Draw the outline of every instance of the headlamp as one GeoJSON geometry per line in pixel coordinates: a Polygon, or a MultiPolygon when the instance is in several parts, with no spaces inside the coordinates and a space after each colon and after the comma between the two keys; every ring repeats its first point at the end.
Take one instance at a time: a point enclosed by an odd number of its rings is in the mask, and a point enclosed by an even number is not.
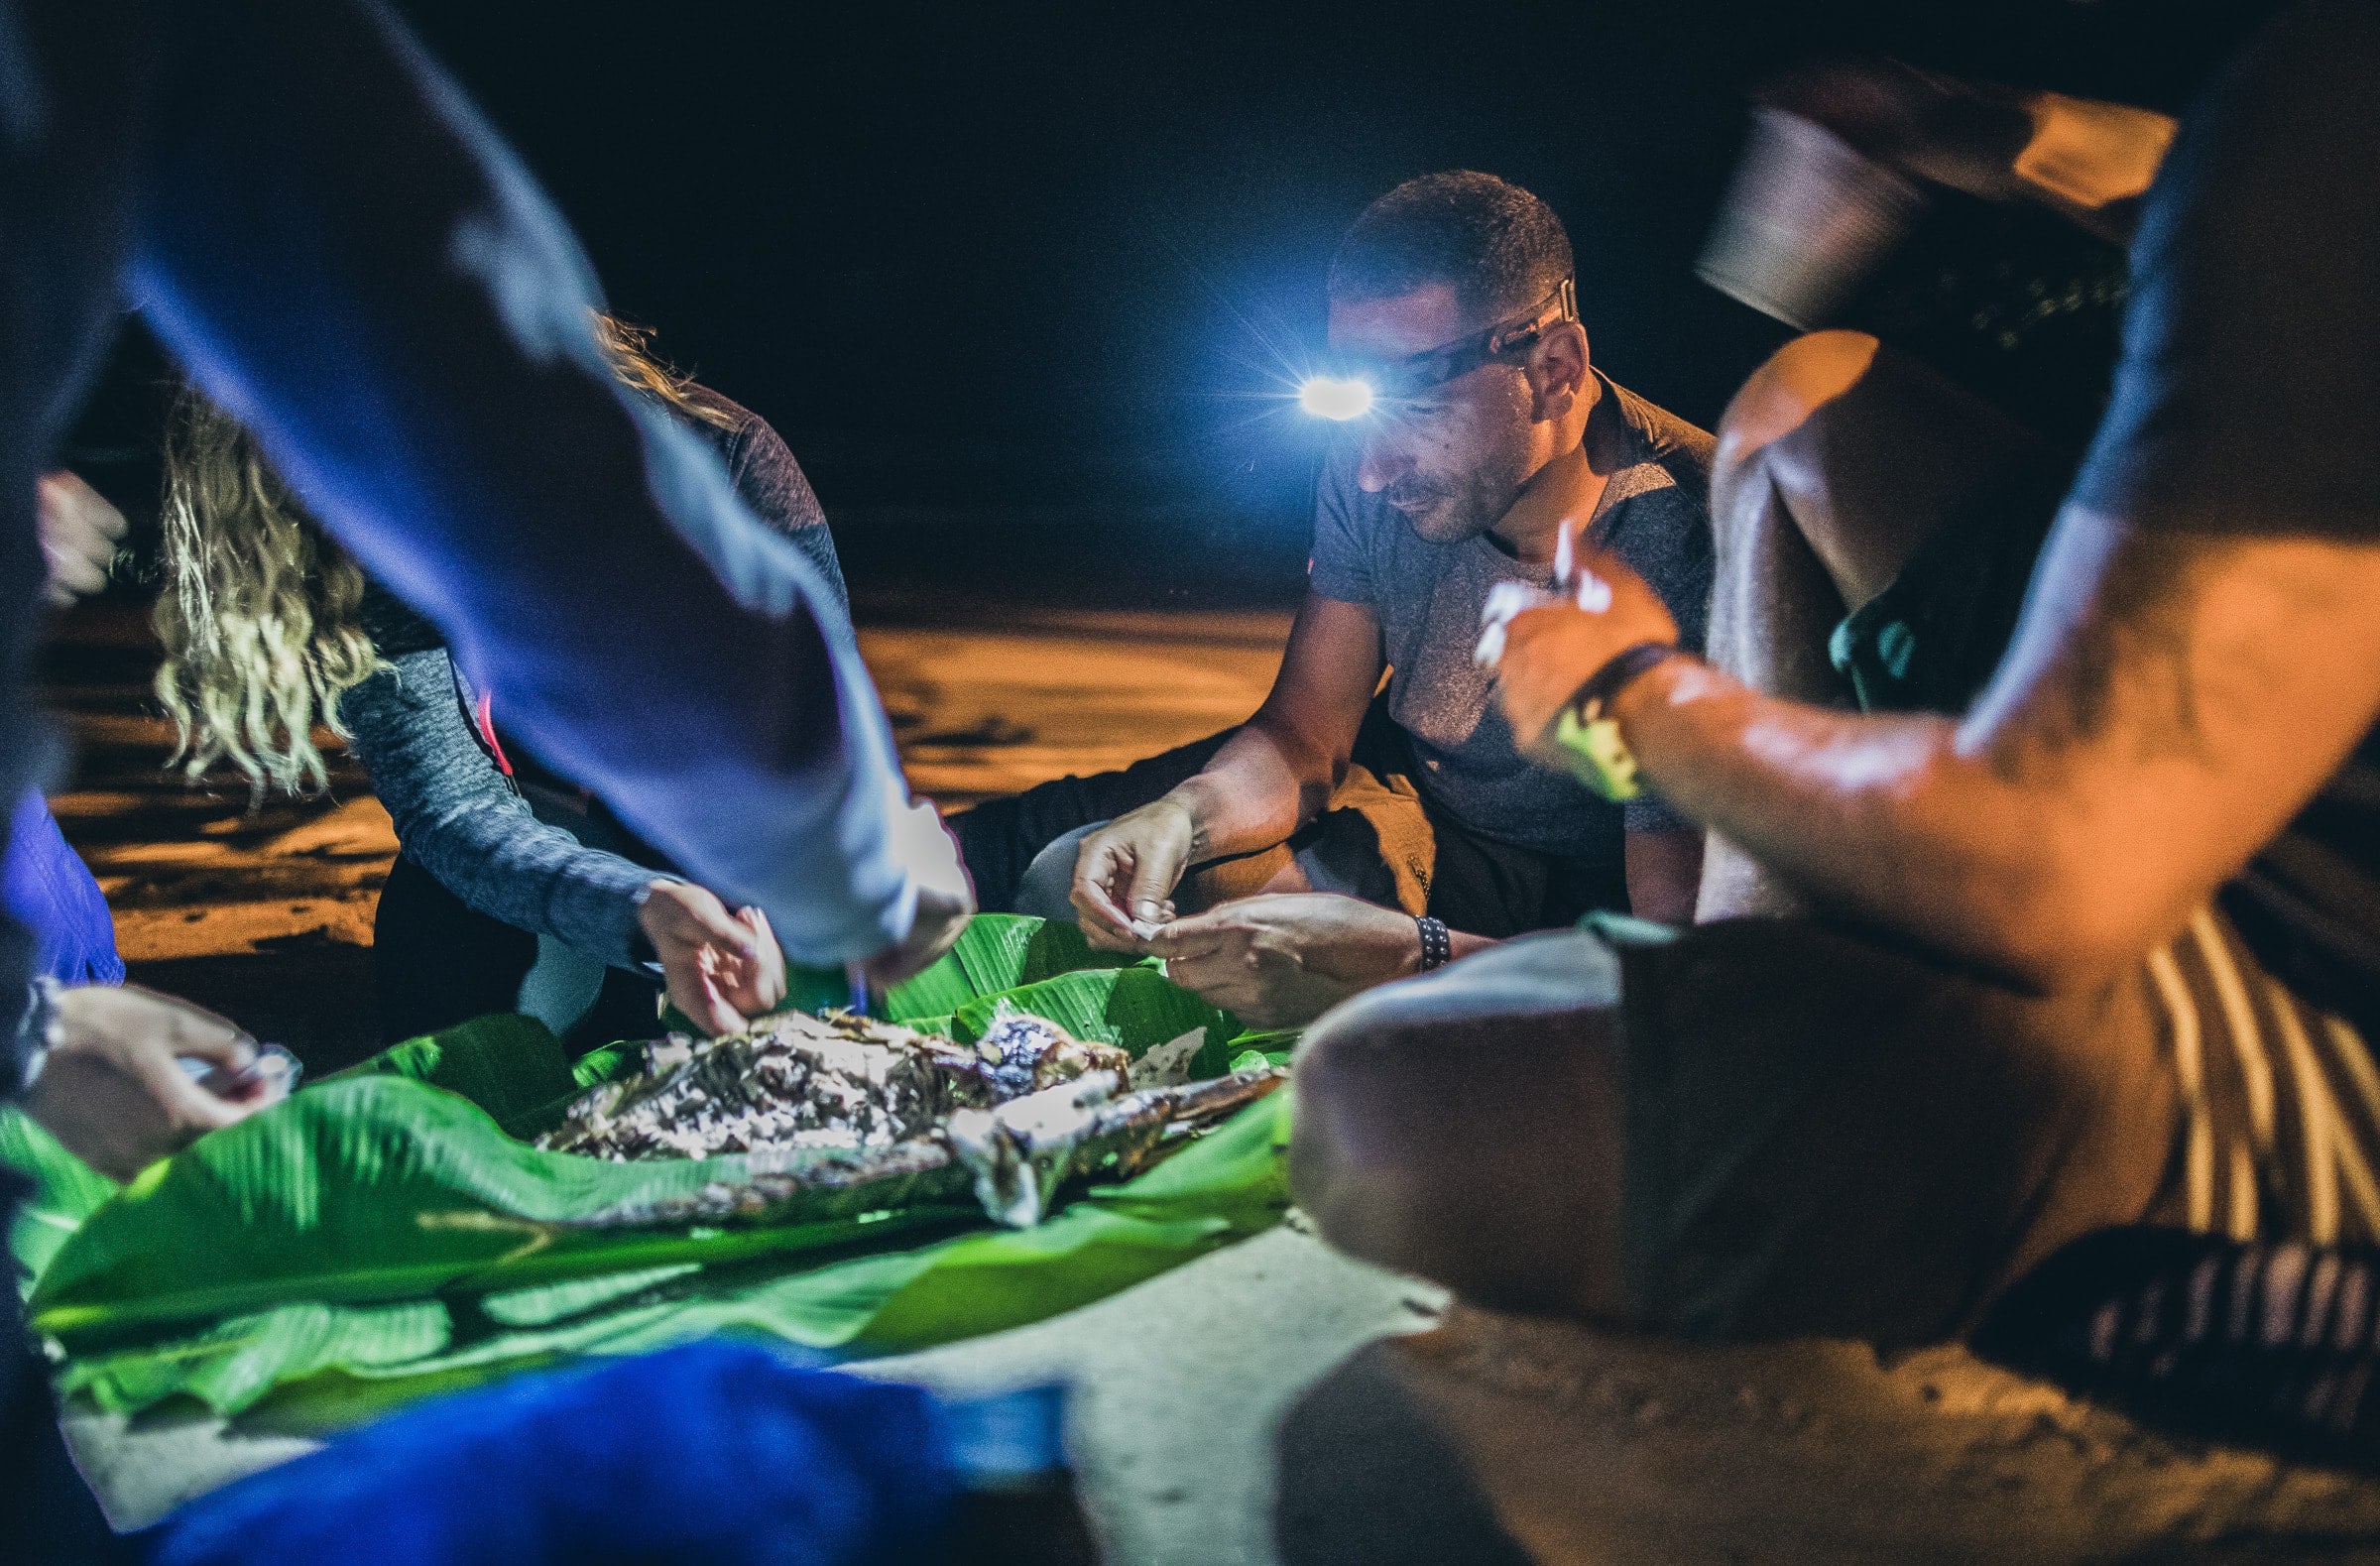
{"type": "Polygon", "coordinates": [[[1400,359],[1348,364],[1306,380],[1299,389],[1299,405],[1310,415],[1341,422],[1355,420],[1382,406],[1408,400],[1507,354],[1530,348],[1555,324],[1578,319],[1575,279],[1566,277],[1553,293],[1531,310],[1473,335],[1400,359]]]}
{"type": "Polygon", "coordinates": [[[1360,418],[1371,411],[1374,400],[1371,384],[1360,377],[1341,378],[1317,375],[1305,381],[1299,389],[1299,405],[1308,414],[1333,421],[1344,422],[1360,418]]]}

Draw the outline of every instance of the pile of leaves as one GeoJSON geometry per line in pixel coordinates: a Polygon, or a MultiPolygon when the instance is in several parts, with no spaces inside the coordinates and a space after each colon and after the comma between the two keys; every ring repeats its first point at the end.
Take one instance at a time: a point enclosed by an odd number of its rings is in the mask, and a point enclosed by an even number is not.
{"type": "MultiPolygon", "coordinates": [[[[589,1227],[587,1215],[671,1202],[748,1174],[741,1156],[615,1163],[532,1146],[579,1096],[642,1065],[643,1046],[625,1043],[573,1062],[533,1019],[503,1015],[398,1046],[115,1186],[74,1159],[15,1109],[0,1110],[0,1157],[37,1184],[9,1239],[25,1278],[28,1320],[58,1361],[60,1393],[129,1412],[183,1394],[231,1415],[268,1397],[294,1423],[332,1427],[416,1396],[566,1356],[635,1353],[722,1330],[758,1331],[831,1355],[902,1351],[1023,1324],[1087,1303],[1271,1225],[1285,1209],[1286,1090],[1250,1107],[1154,1168],[1121,1185],[1094,1187],[1034,1230],[990,1231],[979,1203],[873,1190],[863,1211],[831,1188],[809,1204],[778,1205],[762,1227],[589,1227]]],[[[1004,1009],[1040,1017],[1132,1055],[1203,1028],[1193,1079],[1284,1057],[1287,1036],[1245,1034],[1234,1019],[1167,981],[1155,965],[1088,951],[1074,926],[1009,915],[979,915],[950,955],[884,999],[888,1019],[972,1043],[1004,1009]]],[[[840,975],[807,975],[789,1002],[806,1010],[842,1002],[840,975]]]]}

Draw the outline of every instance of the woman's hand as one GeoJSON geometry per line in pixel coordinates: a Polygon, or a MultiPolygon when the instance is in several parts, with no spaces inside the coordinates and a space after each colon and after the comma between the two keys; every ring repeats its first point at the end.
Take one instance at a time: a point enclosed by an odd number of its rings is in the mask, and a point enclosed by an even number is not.
{"type": "Polygon", "coordinates": [[[235,1123],[282,1097],[282,1082],[250,1071],[257,1061],[256,1041],[234,1024],[202,1008],[135,986],[91,985],[62,990],[59,998],[46,1064],[24,1099],[27,1112],[91,1168],[122,1182],[158,1160],[180,1150],[205,1133],[235,1123]],[[221,1094],[191,1079],[179,1056],[212,1062],[209,1082],[239,1084],[221,1094]]]}
{"type": "Polygon", "coordinates": [[[1643,642],[1676,643],[1678,633],[1675,619],[1652,587],[1615,555],[1583,552],[1568,586],[1551,601],[1524,608],[1486,629],[1481,657],[1497,670],[1499,699],[1517,744],[1526,753],[1545,758],[1555,718],[1589,679],[1617,655],[1643,642]]]}
{"type": "Polygon", "coordinates": [[[62,607],[105,589],[108,569],[128,524],[118,509],[74,473],[60,469],[40,477],[37,487],[37,522],[47,566],[47,596],[52,604],[62,607]]]}
{"type": "Polygon", "coordinates": [[[785,963],[764,912],[751,905],[731,914],[715,894],[683,881],[656,879],[649,885],[639,909],[639,921],[661,963],[669,1002],[698,1026],[713,1034],[740,1030],[750,1017],[765,1014],[782,1002],[787,990],[785,963]]]}

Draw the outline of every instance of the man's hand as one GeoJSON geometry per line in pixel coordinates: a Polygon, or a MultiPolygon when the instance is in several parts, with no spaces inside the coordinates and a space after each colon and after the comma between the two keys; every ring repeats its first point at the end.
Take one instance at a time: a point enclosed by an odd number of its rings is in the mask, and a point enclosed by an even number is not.
{"type": "Polygon", "coordinates": [[[280,1098],[279,1083],[254,1077],[230,1097],[209,1091],[191,1079],[177,1057],[212,1061],[217,1081],[245,1072],[257,1057],[255,1040],[227,1020],[185,1002],[133,986],[93,986],[66,989],[60,997],[47,1063],[25,1099],[26,1110],[86,1164],[121,1182],[210,1131],[231,1125],[280,1098]]]}
{"type": "Polygon", "coordinates": [[[1422,948],[1415,919],[1400,911],[1333,894],[1281,894],[1249,897],[1165,925],[1148,940],[1148,949],[1166,960],[1168,977],[1255,1026],[1299,1026],[1361,990],[1418,971],[1422,948]]]}
{"type": "Polygon", "coordinates": [[[661,963],[669,1002],[697,1025],[714,1034],[740,1030],[751,1017],[769,1012],[782,1001],[787,989],[785,961],[763,911],[751,905],[730,913],[714,894],[683,881],[657,879],[651,883],[639,909],[639,921],[661,963]]]}
{"type": "Polygon", "coordinates": [[[1499,699],[1518,746],[1544,760],[1553,721],[1583,685],[1613,657],[1642,642],[1676,642],[1676,620],[1651,586],[1614,555],[1585,552],[1570,585],[1555,602],[1522,609],[1499,627],[1491,624],[1483,640],[1483,654],[1488,654],[1500,628],[1501,652],[1488,659],[1497,670],[1499,699]]]}
{"type": "Polygon", "coordinates": [[[1173,918],[1170,898],[1196,852],[1197,826],[1189,806],[1169,795],[1121,816],[1081,841],[1070,898],[1089,945],[1111,950],[1145,951],[1151,930],[1173,918]]]}
{"type": "Polygon", "coordinates": [[[60,470],[40,477],[37,488],[38,527],[48,569],[47,597],[60,608],[105,589],[107,569],[128,527],[123,515],[72,471],[60,470]]]}

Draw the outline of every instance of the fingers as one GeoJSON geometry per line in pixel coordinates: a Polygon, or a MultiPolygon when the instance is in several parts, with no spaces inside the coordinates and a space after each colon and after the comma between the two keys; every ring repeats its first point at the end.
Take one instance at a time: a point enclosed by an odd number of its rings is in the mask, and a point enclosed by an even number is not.
{"type": "Polygon", "coordinates": [[[706,889],[685,882],[662,879],[651,884],[639,916],[656,945],[664,939],[688,946],[715,945],[745,961],[759,961],[762,954],[753,924],[730,913],[720,900],[706,889]]]}
{"type": "Polygon", "coordinates": [[[96,594],[108,585],[103,558],[112,557],[112,549],[99,561],[78,550],[58,548],[45,541],[44,547],[52,596],[71,603],[75,597],[96,594]]]}
{"type": "Polygon", "coordinates": [[[743,1030],[747,1019],[731,1005],[717,982],[695,955],[687,955],[675,961],[664,960],[665,988],[670,1004],[700,1030],[713,1035],[743,1030]]]}
{"type": "Polygon", "coordinates": [[[1134,951],[1141,949],[1141,942],[1131,929],[1132,918],[1110,892],[1117,880],[1130,881],[1129,859],[1117,845],[1094,838],[1083,845],[1070,895],[1087,941],[1098,948],[1134,951]]]}
{"type": "Polygon", "coordinates": [[[107,584],[106,569],[127,527],[123,514],[77,476],[63,470],[43,476],[38,485],[39,532],[48,569],[47,594],[53,603],[70,604],[76,597],[100,592],[107,584]]]}
{"type": "Polygon", "coordinates": [[[61,1019],[69,1029],[85,1028],[112,1037],[157,1037],[172,1055],[201,1058],[221,1067],[242,1071],[254,1063],[257,1046],[253,1036],[226,1018],[182,999],[131,984],[116,986],[76,986],[60,993],[61,1019]]]}
{"type": "Polygon", "coordinates": [[[763,910],[753,904],[738,910],[737,917],[752,931],[757,955],[747,987],[735,997],[735,1004],[749,1011],[765,1013],[774,1010],[783,1002],[788,986],[785,959],[763,910]]]}
{"type": "Polygon", "coordinates": [[[1227,947],[1245,948],[1250,932],[1226,905],[1199,914],[1168,921],[1148,937],[1146,949],[1167,961],[1170,968],[1177,963],[1197,960],[1227,947]]]}

